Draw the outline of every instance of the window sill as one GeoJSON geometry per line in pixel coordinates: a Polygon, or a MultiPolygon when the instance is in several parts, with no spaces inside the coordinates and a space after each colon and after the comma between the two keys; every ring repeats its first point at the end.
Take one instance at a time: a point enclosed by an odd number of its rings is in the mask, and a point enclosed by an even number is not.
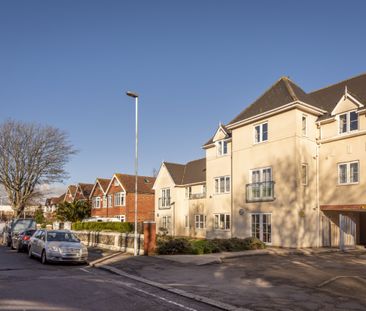
{"type": "Polygon", "coordinates": [[[337,186],[347,186],[358,185],[359,183],[360,182],[356,182],[354,183],[341,183],[343,184],[338,183],[337,186]]]}

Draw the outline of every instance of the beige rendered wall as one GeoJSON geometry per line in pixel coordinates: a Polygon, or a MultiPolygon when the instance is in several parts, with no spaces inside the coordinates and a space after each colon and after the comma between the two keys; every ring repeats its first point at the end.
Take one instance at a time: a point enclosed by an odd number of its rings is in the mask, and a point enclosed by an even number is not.
{"type": "Polygon", "coordinates": [[[268,141],[258,144],[254,144],[254,127],[256,123],[243,126],[233,130],[233,205],[233,236],[244,238],[251,235],[251,213],[272,213],[272,245],[294,247],[313,246],[316,242],[316,232],[309,232],[316,224],[316,208],[314,211],[314,198],[308,199],[307,195],[315,190],[314,179],[309,180],[309,184],[306,188],[301,185],[301,162],[309,163],[310,174],[314,175],[315,165],[312,157],[316,155],[315,141],[316,129],[314,121],[315,117],[310,116],[308,121],[309,137],[301,137],[301,122],[302,112],[294,109],[262,120],[258,123],[268,122],[268,141]],[[247,203],[245,195],[246,184],[251,183],[250,170],[263,167],[271,167],[275,186],[275,200],[270,202],[261,202],[247,203]],[[240,208],[245,211],[243,215],[239,215],[240,208]]]}
{"type": "MultiPolygon", "coordinates": [[[[206,238],[227,238],[231,237],[231,230],[214,230],[214,214],[222,213],[231,215],[231,190],[230,193],[220,194],[215,194],[215,183],[214,178],[222,176],[232,176],[231,167],[231,152],[232,142],[228,142],[228,154],[223,156],[218,156],[216,147],[213,147],[206,149],[206,172],[207,194],[207,206],[206,213],[207,217],[206,226],[206,238]]],[[[231,222],[233,221],[231,216],[231,222]]]]}
{"type": "MultiPolygon", "coordinates": [[[[366,132],[359,136],[347,135],[338,135],[336,129],[333,134],[335,140],[322,142],[320,148],[320,205],[338,205],[361,204],[366,204],[366,191],[365,193],[366,183],[365,175],[366,169],[366,132]],[[343,185],[338,185],[338,164],[342,162],[350,162],[353,161],[359,161],[359,184],[343,185]]],[[[365,122],[360,122],[361,124],[360,130],[365,130],[365,122]]],[[[333,123],[325,126],[334,128],[333,123]]],[[[360,116],[362,121],[364,121],[364,115],[360,116]]]]}

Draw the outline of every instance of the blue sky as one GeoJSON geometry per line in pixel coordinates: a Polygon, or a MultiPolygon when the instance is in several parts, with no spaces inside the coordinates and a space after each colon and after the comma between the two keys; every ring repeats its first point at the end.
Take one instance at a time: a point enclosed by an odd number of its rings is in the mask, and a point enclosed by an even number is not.
{"type": "Polygon", "coordinates": [[[109,177],[115,172],[134,173],[134,101],[123,94],[127,89],[140,93],[140,156],[139,170],[141,174],[151,175],[154,168],[158,169],[162,161],[184,162],[205,156],[201,146],[214,134],[219,122],[227,123],[279,78],[284,75],[288,76],[307,92],[365,72],[366,22],[364,15],[366,5],[364,1],[244,1],[107,1],[78,0],[46,1],[0,1],[0,122],[11,119],[49,124],[67,131],[73,144],[80,152],[66,165],[71,177],[66,183],[93,182],[96,177],[109,177]]]}

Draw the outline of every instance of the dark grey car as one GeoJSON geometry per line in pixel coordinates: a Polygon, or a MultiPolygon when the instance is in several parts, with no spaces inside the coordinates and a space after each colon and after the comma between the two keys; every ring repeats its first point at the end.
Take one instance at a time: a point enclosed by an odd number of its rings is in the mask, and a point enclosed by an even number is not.
{"type": "Polygon", "coordinates": [[[37,230],[30,240],[28,251],[29,258],[34,256],[40,258],[42,263],[45,264],[48,262],[86,262],[88,257],[88,250],[72,232],[68,230],[51,230],[49,231],[43,229],[37,230]]]}
{"type": "Polygon", "coordinates": [[[36,231],[35,229],[28,229],[26,230],[21,232],[17,235],[13,235],[12,242],[12,247],[16,249],[19,252],[24,251],[28,251],[28,246],[30,239],[32,236],[36,231]]]}
{"type": "Polygon", "coordinates": [[[20,219],[14,219],[9,225],[5,233],[5,242],[7,246],[14,248],[12,244],[12,242],[13,238],[17,236],[21,232],[28,229],[36,229],[36,222],[34,219],[28,218],[22,218],[24,219],[18,218],[20,219]]]}

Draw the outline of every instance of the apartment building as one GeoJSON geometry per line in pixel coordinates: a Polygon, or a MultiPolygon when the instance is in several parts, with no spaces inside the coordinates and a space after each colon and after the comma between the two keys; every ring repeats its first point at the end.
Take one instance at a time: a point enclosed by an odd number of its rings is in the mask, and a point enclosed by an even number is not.
{"type": "MultiPolygon", "coordinates": [[[[364,191],[366,182],[362,175],[366,168],[365,154],[366,150],[366,73],[313,92],[307,93],[285,76],[279,79],[255,101],[224,126],[220,124],[214,136],[203,146],[206,153],[206,198],[200,203],[205,207],[202,219],[205,227],[201,235],[209,238],[226,236],[241,237],[256,236],[269,245],[292,247],[329,246],[338,246],[340,241],[346,239],[348,244],[366,243],[366,197],[364,191]]],[[[184,235],[187,231],[179,230],[187,214],[187,206],[183,204],[185,197],[177,194],[173,201],[175,206],[173,227],[170,232],[175,235],[184,235]]],[[[167,168],[163,163],[154,187],[157,193],[162,193],[167,168]]],[[[183,184],[175,183],[175,188],[187,187],[183,184]]],[[[162,214],[156,201],[156,213],[162,214]]]]}
{"type": "MultiPolygon", "coordinates": [[[[119,174],[114,174],[111,179],[104,179],[98,178],[95,183],[89,197],[92,203],[92,211],[90,215],[109,218],[119,218],[121,221],[134,222],[135,212],[135,175],[119,174]]],[[[154,192],[152,188],[155,181],[155,177],[143,176],[138,176],[138,193],[137,197],[138,209],[138,222],[149,220],[154,220],[154,192]]]]}
{"type": "Polygon", "coordinates": [[[182,164],[163,162],[161,166],[153,188],[155,191],[155,218],[159,232],[167,232],[170,235],[181,236],[206,237],[207,219],[206,215],[209,214],[208,208],[206,202],[206,159],[199,159],[182,164]]]}

